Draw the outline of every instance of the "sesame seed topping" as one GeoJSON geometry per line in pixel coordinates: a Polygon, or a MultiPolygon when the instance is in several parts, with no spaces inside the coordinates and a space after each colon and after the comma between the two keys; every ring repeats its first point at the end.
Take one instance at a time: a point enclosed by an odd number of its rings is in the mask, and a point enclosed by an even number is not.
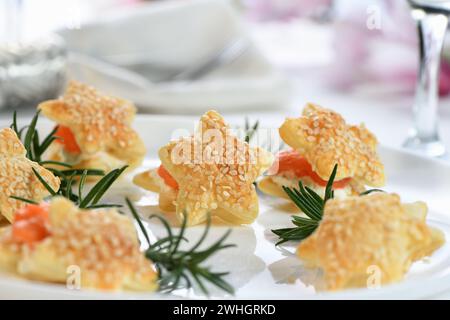
{"type": "Polygon", "coordinates": [[[136,112],[136,108],[132,103],[119,98],[109,97],[103,94],[91,87],[75,81],[71,81],[68,86],[64,94],[60,99],[45,101],[38,106],[45,116],[58,123],[67,126],[73,131],[76,138],[76,142],[84,153],[91,154],[101,151],[105,151],[130,164],[141,161],[145,153],[145,148],[142,141],[137,134],[130,126],[136,112]]]}
{"type": "Polygon", "coordinates": [[[24,202],[10,198],[10,196],[16,196],[36,201],[40,201],[49,194],[45,187],[41,184],[32,170],[34,168],[53,189],[58,189],[60,183],[59,179],[50,172],[36,163],[31,161],[25,157],[26,153],[25,149],[13,130],[6,128],[0,131],[0,214],[11,222],[16,211],[26,205],[24,202]]]}
{"type": "Polygon", "coordinates": [[[377,142],[376,138],[363,124],[356,126],[347,124],[340,114],[313,104],[307,104],[300,118],[286,120],[280,128],[280,134],[284,141],[308,160],[317,174],[324,179],[328,178],[332,171],[335,164],[339,163],[336,179],[341,179],[350,177],[372,186],[384,186],[384,167],[379,158],[376,149],[377,142]]]}
{"type": "Polygon", "coordinates": [[[252,183],[272,164],[273,158],[272,154],[260,148],[255,148],[234,136],[222,117],[216,111],[209,111],[200,118],[200,131],[190,137],[186,137],[172,142],[160,149],[159,154],[163,165],[178,183],[179,187],[177,213],[189,208],[188,217],[192,224],[205,221],[208,211],[220,208],[232,208],[237,211],[243,216],[256,217],[257,206],[250,206],[256,197],[254,196],[255,190],[252,183]],[[173,150],[188,150],[181,159],[173,156],[179,153],[173,150]],[[202,138],[206,136],[213,136],[214,140],[202,138]],[[187,191],[189,196],[185,197],[181,190],[187,191]],[[200,196],[201,202],[195,198],[200,196]]]}
{"type": "Polygon", "coordinates": [[[334,199],[327,201],[321,222],[313,234],[299,245],[298,255],[313,265],[322,268],[325,272],[326,287],[333,290],[342,288],[351,283],[352,279],[363,279],[362,287],[366,285],[365,281],[368,277],[367,268],[374,265],[379,267],[385,272],[383,282],[396,281],[400,280],[408,269],[411,261],[422,257],[433,242],[431,229],[426,225],[425,219],[417,218],[416,209],[410,209],[411,204],[407,205],[402,204],[398,195],[385,193],[375,193],[365,196],[355,196],[342,199],[334,199]]]}

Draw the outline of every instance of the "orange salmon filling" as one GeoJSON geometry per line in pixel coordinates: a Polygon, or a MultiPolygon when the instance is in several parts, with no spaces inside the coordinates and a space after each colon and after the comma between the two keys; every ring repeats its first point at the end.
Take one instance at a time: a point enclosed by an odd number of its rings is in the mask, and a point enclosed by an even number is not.
{"type": "Polygon", "coordinates": [[[178,190],[178,184],[176,181],[164,167],[162,164],[161,164],[157,170],[158,175],[162,178],[166,185],[176,190],[178,190]]]}
{"type": "Polygon", "coordinates": [[[49,222],[49,214],[48,216],[49,205],[45,203],[38,205],[30,204],[16,212],[12,226],[12,240],[19,243],[25,243],[30,244],[34,242],[40,241],[50,235],[50,233],[47,227],[49,222]]]}
{"type": "MultiPolygon", "coordinates": [[[[276,168],[268,170],[270,172],[277,173],[290,172],[294,173],[296,177],[300,178],[304,177],[308,177],[312,180],[318,185],[324,187],[327,185],[327,181],[322,179],[317,173],[313,171],[312,167],[306,159],[297,152],[292,150],[280,152],[277,156],[278,162],[278,169],[276,172],[272,172],[277,169],[276,168]]],[[[336,189],[344,188],[348,185],[352,178],[346,178],[341,180],[333,182],[333,187],[336,189]]]]}
{"type": "Polygon", "coordinates": [[[66,127],[67,126],[58,125],[57,130],[55,134],[58,137],[62,139],[60,139],[55,140],[59,143],[63,145],[65,151],[69,153],[76,154],[77,154],[81,153],[81,149],[77,143],[74,135],[70,128],[66,127]]]}

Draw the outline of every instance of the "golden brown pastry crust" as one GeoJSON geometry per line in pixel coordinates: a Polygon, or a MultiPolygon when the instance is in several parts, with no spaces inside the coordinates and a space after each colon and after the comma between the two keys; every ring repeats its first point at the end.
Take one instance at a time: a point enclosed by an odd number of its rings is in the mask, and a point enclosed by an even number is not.
{"type": "Polygon", "coordinates": [[[128,217],[121,215],[114,210],[104,210],[96,211],[80,210],[65,198],[54,198],[50,205],[49,218],[50,216],[49,236],[40,242],[31,245],[14,243],[11,236],[11,227],[6,228],[0,235],[0,266],[27,278],[51,282],[66,283],[68,275],[68,266],[79,266],[81,273],[81,287],[109,290],[127,289],[152,291],[156,289],[157,273],[153,265],[139,250],[139,243],[135,229],[131,221],[128,217]]]}
{"type": "Polygon", "coordinates": [[[398,194],[374,193],[364,196],[347,198],[343,200],[334,199],[327,202],[322,221],[314,233],[300,244],[298,248],[298,256],[304,260],[308,266],[319,267],[324,270],[327,289],[334,290],[350,287],[357,287],[366,286],[369,275],[368,270],[369,266],[377,266],[381,272],[381,283],[389,283],[401,280],[412,262],[430,254],[442,245],[445,236],[439,231],[428,226],[425,221],[427,207],[422,202],[405,205],[401,203],[398,194]]]}
{"type": "Polygon", "coordinates": [[[171,142],[159,150],[159,156],[163,166],[178,183],[179,188],[175,202],[177,216],[180,222],[186,212],[189,226],[205,222],[209,213],[229,223],[236,224],[247,224],[253,222],[258,212],[258,200],[253,182],[273,163],[273,155],[260,148],[255,148],[231,135],[229,129],[221,115],[214,111],[209,111],[201,117],[199,131],[194,135],[171,142]],[[211,139],[206,138],[208,135],[211,139]]]}
{"type": "Polygon", "coordinates": [[[350,177],[370,186],[383,186],[385,182],[384,167],[379,158],[376,151],[377,140],[373,134],[362,124],[358,126],[347,125],[342,116],[337,113],[314,104],[308,103],[304,109],[301,118],[288,118],[279,129],[280,136],[286,143],[305,157],[312,166],[313,170],[324,180],[328,179],[335,165],[338,164],[336,180],[350,177]]]}
{"type": "Polygon", "coordinates": [[[81,150],[84,155],[94,155],[99,152],[105,152],[124,162],[133,168],[140,165],[144,157],[146,152],[144,144],[138,135],[131,127],[136,111],[135,107],[131,102],[117,98],[106,96],[91,87],[75,81],[71,81],[68,86],[64,95],[60,98],[56,100],[51,100],[41,103],[38,107],[45,116],[58,123],[71,129],[81,150]]]}
{"type": "Polygon", "coordinates": [[[40,182],[32,170],[34,168],[54,190],[58,190],[60,182],[52,173],[35,162],[33,162],[26,158],[26,151],[24,147],[14,131],[8,128],[0,130],[0,215],[2,215],[10,222],[13,220],[14,214],[17,210],[25,206],[24,202],[10,198],[10,196],[16,196],[39,202],[45,197],[50,194],[40,182]]]}

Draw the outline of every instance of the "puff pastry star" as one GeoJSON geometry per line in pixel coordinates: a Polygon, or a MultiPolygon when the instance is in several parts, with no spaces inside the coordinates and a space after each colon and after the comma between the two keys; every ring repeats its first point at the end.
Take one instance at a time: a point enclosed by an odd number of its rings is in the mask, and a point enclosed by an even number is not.
{"type": "Polygon", "coordinates": [[[366,185],[373,186],[383,186],[385,181],[384,172],[384,167],[379,158],[376,151],[377,139],[363,124],[356,126],[347,124],[341,115],[331,110],[310,103],[304,108],[301,118],[288,118],[279,129],[280,136],[286,143],[307,159],[315,171],[321,178],[326,180],[331,173],[335,164],[339,165],[336,178],[338,180],[350,177],[366,185]]]}
{"type": "Polygon", "coordinates": [[[72,131],[84,157],[92,156],[96,165],[99,161],[96,153],[103,152],[123,161],[132,167],[138,166],[142,161],[146,151],[144,144],[138,135],[131,127],[136,111],[135,107],[131,102],[118,98],[106,96],[91,87],[75,81],[71,81],[62,97],[56,100],[52,100],[41,103],[38,107],[44,115],[61,125],[68,127],[72,131]]]}
{"type": "Polygon", "coordinates": [[[179,188],[175,202],[178,219],[183,220],[183,213],[187,214],[188,224],[193,225],[205,222],[209,213],[233,224],[251,223],[256,217],[258,212],[258,198],[253,183],[273,162],[272,154],[260,148],[255,148],[231,135],[229,129],[221,115],[214,111],[209,111],[201,117],[199,131],[195,135],[171,142],[159,150],[159,156],[163,165],[178,184],[179,188]]]}
{"type": "Polygon", "coordinates": [[[370,270],[379,269],[379,283],[383,284],[401,280],[413,261],[420,259],[431,254],[444,243],[445,239],[443,233],[436,229],[429,227],[426,223],[427,206],[422,202],[402,204],[398,195],[379,192],[364,196],[349,197],[343,200],[334,199],[327,201],[322,220],[318,227],[310,237],[300,243],[297,253],[309,266],[322,268],[325,273],[325,285],[327,289],[334,290],[351,287],[366,287],[370,276],[370,270]]]}
{"type": "MultiPolygon", "coordinates": [[[[82,210],[65,198],[53,198],[48,208],[48,219],[45,223],[47,230],[45,237],[41,239],[34,239],[31,243],[23,241],[21,234],[15,232],[16,222],[0,234],[0,266],[7,271],[16,273],[27,278],[67,284],[71,271],[70,267],[75,266],[79,267],[80,284],[81,288],[91,288],[107,290],[121,290],[119,289],[154,291],[157,287],[158,275],[154,266],[139,249],[139,242],[133,223],[130,218],[120,214],[113,209],[96,211],[82,210]]],[[[26,218],[17,222],[27,222],[26,218]]]]}
{"type": "Polygon", "coordinates": [[[8,128],[0,130],[0,214],[4,216],[10,223],[13,219],[14,215],[17,210],[25,206],[24,202],[10,198],[10,196],[15,196],[33,200],[38,202],[50,194],[48,192],[40,182],[32,170],[34,168],[55,191],[59,188],[60,180],[49,171],[38,164],[26,158],[26,151],[24,147],[14,131],[8,128]]]}

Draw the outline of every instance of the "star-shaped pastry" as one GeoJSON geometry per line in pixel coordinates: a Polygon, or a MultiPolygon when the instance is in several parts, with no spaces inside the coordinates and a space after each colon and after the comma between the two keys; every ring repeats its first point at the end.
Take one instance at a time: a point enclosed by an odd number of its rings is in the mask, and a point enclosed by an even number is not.
{"type": "Polygon", "coordinates": [[[343,199],[334,199],[327,201],[322,220],[317,228],[311,236],[300,243],[297,254],[310,266],[321,268],[325,273],[325,282],[327,290],[335,290],[350,287],[366,287],[374,268],[378,270],[380,285],[401,280],[413,261],[420,259],[431,254],[444,243],[445,238],[442,232],[427,225],[426,221],[427,207],[422,201],[408,204],[401,203],[399,195],[379,192],[363,196],[356,196],[343,199]]]}
{"type": "Polygon", "coordinates": [[[304,108],[301,118],[288,118],[279,129],[280,136],[285,142],[308,160],[314,170],[322,179],[327,180],[336,164],[338,164],[336,180],[351,177],[358,181],[370,186],[383,186],[385,181],[384,167],[376,153],[377,139],[363,124],[356,126],[347,124],[341,115],[331,110],[310,103],[304,108]]]}
{"type": "Polygon", "coordinates": [[[138,166],[142,161],[146,151],[143,142],[131,126],[137,109],[131,102],[118,98],[106,96],[93,88],[79,82],[71,81],[62,97],[56,100],[52,100],[41,103],[38,107],[44,115],[61,125],[70,128],[75,137],[76,142],[84,155],[93,156],[99,152],[104,152],[122,160],[132,167],[138,166]]]}
{"type": "Polygon", "coordinates": [[[175,202],[178,219],[183,220],[183,214],[187,215],[189,225],[199,224],[206,220],[209,213],[234,224],[244,224],[251,223],[256,218],[258,211],[258,200],[253,182],[273,163],[273,155],[259,147],[254,147],[232,135],[222,116],[214,111],[209,111],[201,117],[199,129],[194,135],[171,142],[159,150],[159,156],[164,167],[176,181],[178,185],[178,192],[175,202]]]}
{"type": "Polygon", "coordinates": [[[49,196],[48,192],[38,179],[32,170],[34,168],[55,191],[59,188],[60,180],[49,171],[38,164],[26,158],[26,151],[24,147],[14,131],[8,128],[0,130],[0,214],[4,216],[8,221],[12,222],[15,212],[19,209],[26,205],[24,202],[10,198],[10,196],[15,196],[40,202],[44,197],[49,196]]]}
{"type": "Polygon", "coordinates": [[[78,275],[80,288],[92,288],[106,290],[127,290],[152,291],[157,288],[158,273],[152,262],[146,258],[141,250],[136,231],[130,218],[120,214],[114,209],[96,211],[80,209],[67,199],[60,196],[52,199],[48,206],[39,210],[45,212],[33,215],[32,212],[24,214],[20,220],[16,221],[10,226],[0,231],[0,267],[7,271],[13,272],[27,278],[43,281],[76,285],[68,280],[78,275]],[[32,244],[33,250],[28,250],[32,244]]]}

